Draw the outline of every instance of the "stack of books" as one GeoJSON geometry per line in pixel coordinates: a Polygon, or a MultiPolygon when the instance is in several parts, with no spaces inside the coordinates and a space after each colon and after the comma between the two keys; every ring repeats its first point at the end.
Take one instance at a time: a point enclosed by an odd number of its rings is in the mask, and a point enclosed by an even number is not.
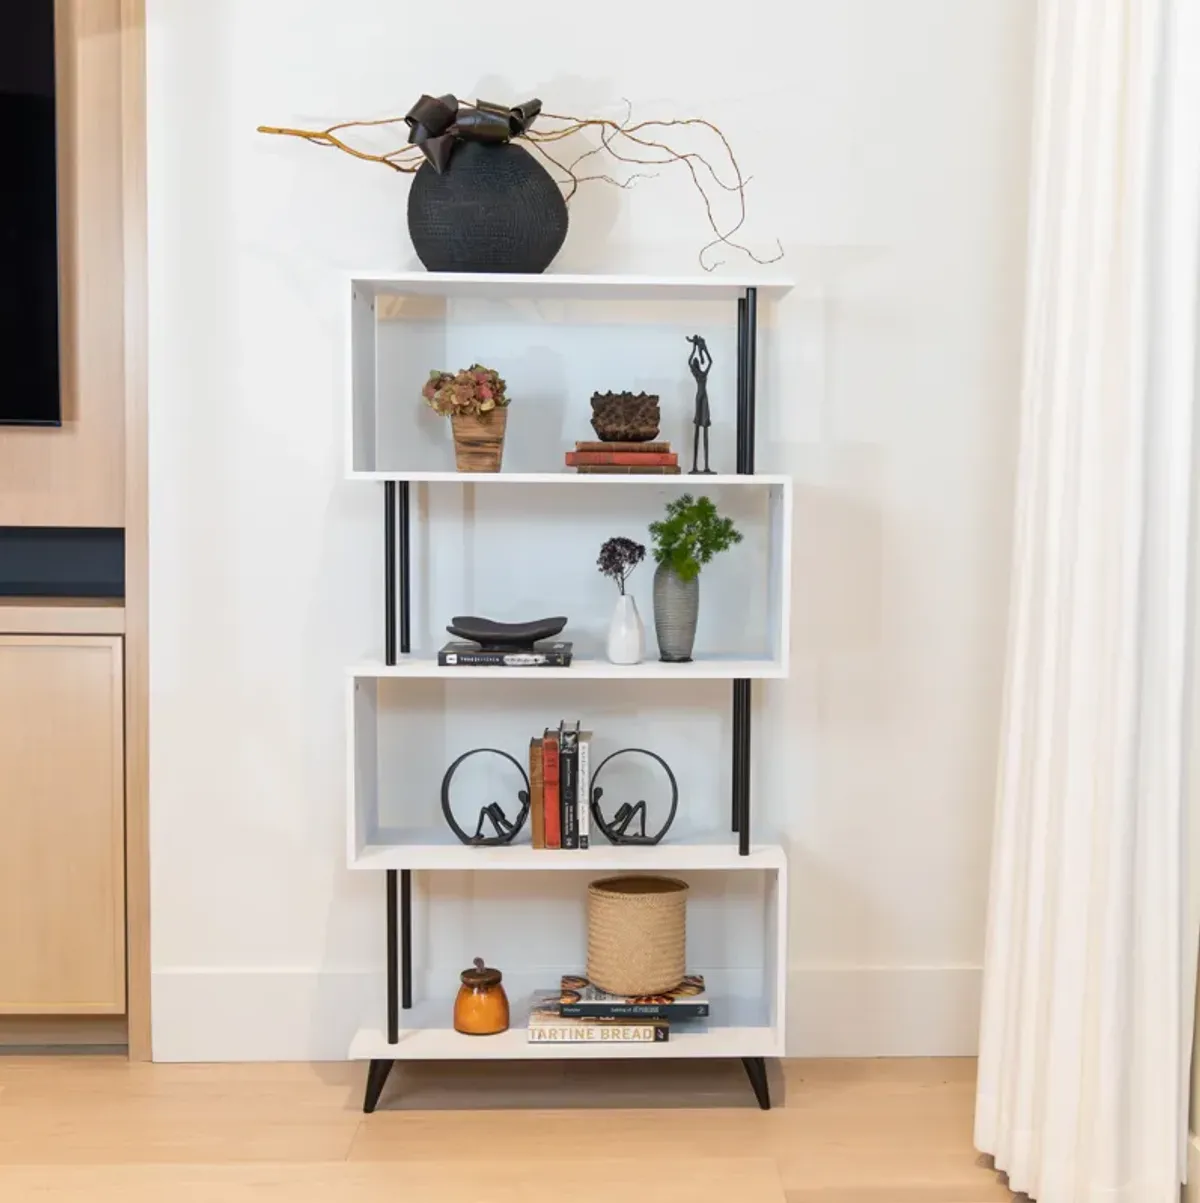
{"type": "Polygon", "coordinates": [[[543,991],[534,996],[527,1035],[530,1043],[619,1042],[626,1043],[648,1043],[669,1041],[672,1023],[691,1024],[710,1016],[703,976],[688,976],[676,989],[660,995],[634,997],[612,995],[595,986],[585,977],[563,975],[560,991],[543,991]]]}
{"type": "Polygon", "coordinates": [[[531,737],[529,746],[530,814],[532,830],[532,844],[535,849],[587,850],[590,845],[591,732],[581,730],[578,720],[572,726],[562,721],[557,729],[547,728],[542,735],[531,737]]]}
{"type": "Polygon", "coordinates": [[[672,450],[669,442],[612,442],[593,441],[575,443],[575,450],[566,453],[566,466],[575,468],[578,473],[675,475],[680,473],[677,456],[672,450]]]}
{"type": "Polygon", "coordinates": [[[564,668],[571,666],[573,654],[573,641],[542,641],[533,643],[529,648],[493,647],[466,640],[451,640],[438,651],[438,665],[442,667],[497,667],[522,668],[531,667],[564,668]]]}

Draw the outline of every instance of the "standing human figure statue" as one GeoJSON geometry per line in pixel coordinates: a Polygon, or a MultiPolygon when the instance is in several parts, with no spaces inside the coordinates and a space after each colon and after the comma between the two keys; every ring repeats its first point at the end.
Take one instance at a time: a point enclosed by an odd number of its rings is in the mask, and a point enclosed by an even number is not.
{"type": "Polygon", "coordinates": [[[712,360],[704,338],[698,335],[688,337],[687,341],[692,344],[688,365],[697,384],[694,417],[693,465],[690,474],[714,474],[709,467],[709,435],[711,419],[707,386],[707,378],[712,365],[712,360]],[[704,468],[700,469],[698,465],[701,432],[703,432],[704,468]]]}

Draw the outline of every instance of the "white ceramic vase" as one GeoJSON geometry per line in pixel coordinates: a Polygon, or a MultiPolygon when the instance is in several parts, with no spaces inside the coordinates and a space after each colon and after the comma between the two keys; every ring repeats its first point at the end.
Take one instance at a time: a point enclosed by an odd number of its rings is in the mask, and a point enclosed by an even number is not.
{"type": "Polygon", "coordinates": [[[637,609],[635,599],[629,594],[619,595],[610,624],[607,642],[607,653],[609,661],[615,664],[630,665],[640,663],[644,657],[645,637],[643,624],[637,609]]]}

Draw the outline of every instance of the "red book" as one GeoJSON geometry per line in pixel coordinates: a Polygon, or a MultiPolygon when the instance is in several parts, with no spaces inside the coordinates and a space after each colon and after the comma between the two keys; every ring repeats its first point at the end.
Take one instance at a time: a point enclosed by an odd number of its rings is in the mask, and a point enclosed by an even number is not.
{"type": "Polygon", "coordinates": [[[615,452],[585,452],[575,451],[566,453],[566,466],[595,465],[654,466],[675,466],[678,462],[677,455],[673,453],[615,452]]]}
{"type": "Polygon", "coordinates": [[[542,763],[545,848],[550,849],[561,849],[561,819],[559,789],[559,744],[557,731],[546,730],[543,739],[542,763]]]}

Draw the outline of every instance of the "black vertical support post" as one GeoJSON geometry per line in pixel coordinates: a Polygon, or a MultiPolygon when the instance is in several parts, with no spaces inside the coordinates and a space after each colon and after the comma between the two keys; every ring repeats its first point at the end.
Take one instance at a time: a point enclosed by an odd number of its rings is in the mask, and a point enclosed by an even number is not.
{"type": "MultiPolygon", "coordinates": [[[[755,469],[757,290],[751,286],[738,301],[737,410],[737,439],[736,470],[738,474],[751,475],[755,469]]],[[[752,699],[750,679],[735,679],[733,683],[732,780],[731,829],[739,835],[739,855],[748,855],[750,843],[751,707],[752,699]]]]}
{"type": "Polygon", "coordinates": [[[733,753],[735,829],[739,835],[739,855],[748,855],[750,848],[750,782],[751,722],[751,681],[747,679],[736,679],[733,684],[734,696],[734,749],[733,753]]]}
{"type": "Polygon", "coordinates": [[[411,546],[410,527],[410,483],[406,480],[399,482],[399,537],[398,544],[400,583],[399,628],[400,653],[407,654],[411,652],[410,591],[410,550],[411,546]]]}
{"type": "Polygon", "coordinates": [[[412,955],[411,914],[412,905],[411,898],[411,870],[405,868],[401,872],[400,889],[401,941],[400,945],[401,959],[401,1006],[406,1010],[412,1008],[412,955]]]}
{"type": "Polygon", "coordinates": [[[741,704],[740,680],[733,680],[732,778],[731,784],[732,810],[731,831],[738,833],[741,822],[741,787],[742,775],[741,756],[744,743],[744,717],[741,704]]]}
{"type": "Polygon", "coordinates": [[[397,547],[396,530],[396,482],[386,481],[384,485],[384,500],[385,504],[384,525],[385,565],[384,595],[385,663],[390,666],[396,664],[396,551],[397,547]]]}
{"type": "Polygon", "coordinates": [[[736,448],[735,471],[740,474],[746,472],[747,400],[747,365],[749,356],[747,342],[747,300],[743,297],[739,297],[737,303],[738,314],[737,339],[736,429],[736,448]]]}
{"type": "Polygon", "coordinates": [[[389,868],[386,873],[387,909],[387,1024],[388,1044],[398,1044],[399,1018],[399,988],[397,914],[397,871],[389,868]]]}
{"type": "Polygon", "coordinates": [[[756,367],[757,321],[757,289],[747,287],[745,301],[745,320],[744,324],[745,358],[744,376],[746,437],[745,442],[745,465],[738,470],[752,475],[755,470],[756,367]]]}

